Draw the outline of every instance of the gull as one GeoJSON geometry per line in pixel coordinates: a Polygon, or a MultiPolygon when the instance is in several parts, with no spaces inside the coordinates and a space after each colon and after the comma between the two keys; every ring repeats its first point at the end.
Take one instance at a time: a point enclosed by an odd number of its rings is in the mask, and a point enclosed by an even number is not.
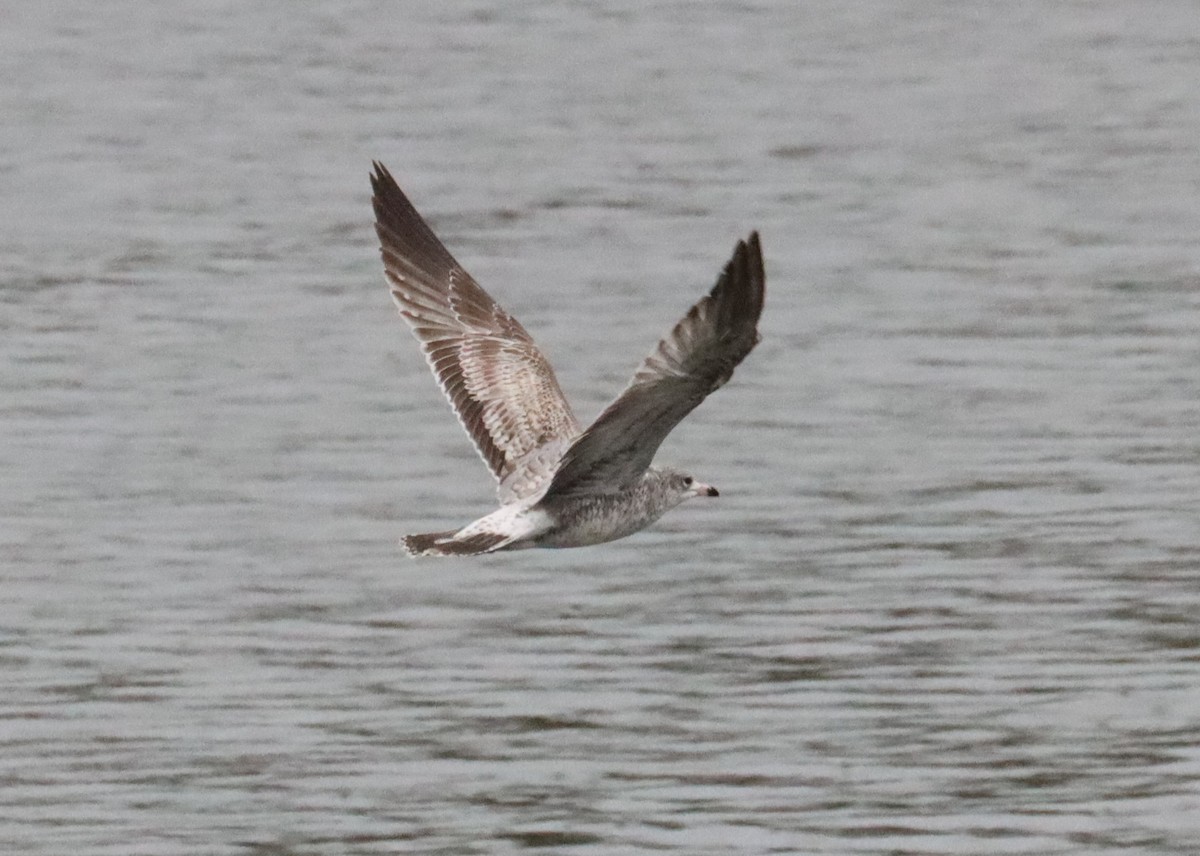
{"type": "Polygon", "coordinates": [[[757,326],[764,302],[765,276],[758,232],[739,242],[714,287],[693,306],[642,362],[627,387],[585,430],[575,417],[550,365],[524,328],[486,293],[445,248],[381,163],[373,162],[373,204],[386,280],[401,316],[409,324],[456,415],[497,482],[498,509],[458,529],[404,536],[400,544],[412,556],[466,556],[536,547],[559,548],[587,546],[619,539],[641,530],[690,497],[718,497],[717,489],[673,468],[651,465],[658,448],[670,431],[711,393],[722,386],[760,340],[757,326]]]}

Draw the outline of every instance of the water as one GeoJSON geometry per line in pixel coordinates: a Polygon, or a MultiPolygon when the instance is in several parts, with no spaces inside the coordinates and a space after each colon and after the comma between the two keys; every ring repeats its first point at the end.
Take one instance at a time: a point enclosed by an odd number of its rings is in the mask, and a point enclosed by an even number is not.
{"type": "Polygon", "coordinates": [[[383,4],[29,4],[4,11],[0,36],[0,222],[0,558],[0,846],[21,854],[719,853],[922,854],[1193,854],[1200,845],[1200,439],[1199,60],[1191,4],[1110,2],[691,5],[383,4]],[[762,230],[770,281],[762,347],[671,439],[662,456],[722,488],[720,501],[684,505],[647,533],[601,548],[415,564],[398,554],[399,534],[458,524],[490,509],[491,487],[387,300],[370,225],[367,176],[372,157],[386,162],[465,264],[539,338],[584,419],[596,414],[752,227],[762,230]]]}

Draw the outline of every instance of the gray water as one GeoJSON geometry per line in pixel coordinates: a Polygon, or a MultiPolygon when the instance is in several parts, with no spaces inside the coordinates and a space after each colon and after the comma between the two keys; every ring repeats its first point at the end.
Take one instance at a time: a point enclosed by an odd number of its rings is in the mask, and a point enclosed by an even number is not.
{"type": "Polygon", "coordinates": [[[1200,48],[1192,2],[839,2],[730,4],[386,3],[127,3],[10,3],[0,15],[0,559],[0,851],[17,854],[764,854],[1196,854],[1200,849],[1200,48]],[[399,554],[399,534],[460,524],[492,508],[492,487],[385,294],[370,217],[370,159],[384,160],[465,265],[538,337],[584,420],[599,412],[655,341],[711,283],[737,238],[759,228],[769,262],[764,341],[733,379],[670,437],[661,457],[722,488],[721,500],[686,504],[649,531],[605,547],[420,563],[399,554]]]}

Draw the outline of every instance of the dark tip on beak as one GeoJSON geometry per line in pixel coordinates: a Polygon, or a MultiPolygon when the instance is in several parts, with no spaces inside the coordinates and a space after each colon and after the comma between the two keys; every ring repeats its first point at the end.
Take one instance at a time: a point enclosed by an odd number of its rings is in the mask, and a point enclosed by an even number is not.
{"type": "Polygon", "coordinates": [[[719,492],[717,488],[710,486],[707,491],[707,496],[711,497],[715,497],[719,496],[719,492]]]}

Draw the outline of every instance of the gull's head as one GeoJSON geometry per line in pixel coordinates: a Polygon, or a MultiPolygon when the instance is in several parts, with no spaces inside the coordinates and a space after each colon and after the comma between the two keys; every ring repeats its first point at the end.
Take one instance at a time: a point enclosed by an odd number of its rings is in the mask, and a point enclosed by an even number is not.
{"type": "Polygon", "coordinates": [[[670,471],[665,474],[672,489],[678,496],[681,501],[694,496],[705,497],[719,497],[719,491],[714,487],[694,479],[691,475],[676,471],[670,471]]]}

